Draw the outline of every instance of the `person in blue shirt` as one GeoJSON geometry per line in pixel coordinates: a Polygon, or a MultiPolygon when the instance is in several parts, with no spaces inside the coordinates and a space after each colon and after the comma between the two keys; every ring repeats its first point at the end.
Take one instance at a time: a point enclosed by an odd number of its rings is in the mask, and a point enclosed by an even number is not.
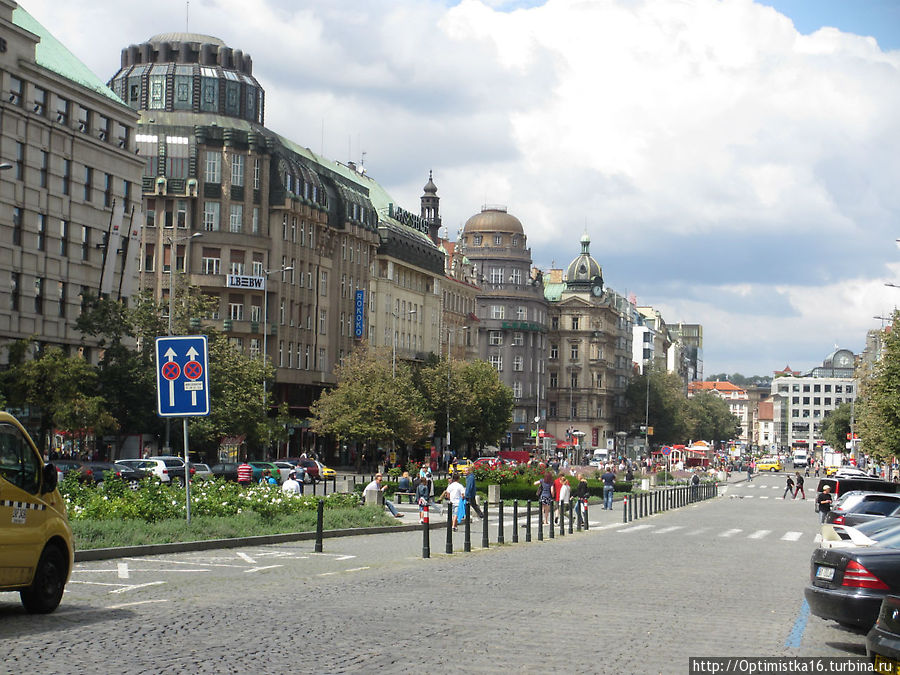
{"type": "Polygon", "coordinates": [[[277,480],[273,477],[268,469],[263,471],[263,474],[259,482],[260,485],[277,485],[277,480]]]}
{"type": "Polygon", "coordinates": [[[465,493],[465,497],[471,509],[474,510],[479,518],[483,518],[484,516],[482,511],[476,502],[476,481],[473,468],[471,465],[467,467],[467,472],[465,493]]]}
{"type": "Polygon", "coordinates": [[[608,469],[601,477],[604,484],[603,492],[604,498],[603,510],[612,510],[613,506],[614,491],[616,476],[611,469],[608,469]]]}

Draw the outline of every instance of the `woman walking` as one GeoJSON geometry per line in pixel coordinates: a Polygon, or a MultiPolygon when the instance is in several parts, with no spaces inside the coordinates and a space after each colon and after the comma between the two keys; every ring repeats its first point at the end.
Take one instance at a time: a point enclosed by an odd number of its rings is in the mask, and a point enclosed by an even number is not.
{"type": "Polygon", "coordinates": [[[543,524],[549,525],[550,510],[551,504],[554,500],[555,496],[555,490],[553,473],[547,469],[542,479],[535,484],[538,485],[537,496],[541,505],[543,524]]]}

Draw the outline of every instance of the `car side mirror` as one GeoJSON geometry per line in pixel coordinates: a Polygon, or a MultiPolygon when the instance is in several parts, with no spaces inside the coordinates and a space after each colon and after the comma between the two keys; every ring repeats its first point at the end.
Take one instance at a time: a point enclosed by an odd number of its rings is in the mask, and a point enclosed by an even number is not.
{"type": "Polygon", "coordinates": [[[50,493],[56,489],[58,485],[58,473],[56,467],[51,463],[44,465],[42,478],[41,493],[44,494],[50,493]]]}

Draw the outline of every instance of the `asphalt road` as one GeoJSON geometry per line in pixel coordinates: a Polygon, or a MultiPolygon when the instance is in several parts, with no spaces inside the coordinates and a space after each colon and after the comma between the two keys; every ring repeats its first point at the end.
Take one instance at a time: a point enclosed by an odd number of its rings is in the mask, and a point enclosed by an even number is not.
{"type": "Polygon", "coordinates": [[[719,498],[622,525],[621,504],[613,512],[591,509],[592,531],[537,542],[512,544],[509,522],[504,546],[498,546],[492,525],[489,549],[481,549],[480,522],[474,523],[471,553],[462,553],[463,531],[454,534],[454,554],[446,555],[444,532],[431,532],[431,559],[423,560],[420,531],[324,540],[325,552],[316,555],[311,541],[248,548],[78,563],[60,609],[50,616],[28,616],[13,594],[0,593],[0,670],[11,673],[174,672],[209,673],[472,672],[687,673],[689,656],[856,656],[864,654],[863,638],[807,614],[802,595],[819,526],[811,494],[806,501],[781,500],[784,477],[768,475],[724,487],[719,498]]]}

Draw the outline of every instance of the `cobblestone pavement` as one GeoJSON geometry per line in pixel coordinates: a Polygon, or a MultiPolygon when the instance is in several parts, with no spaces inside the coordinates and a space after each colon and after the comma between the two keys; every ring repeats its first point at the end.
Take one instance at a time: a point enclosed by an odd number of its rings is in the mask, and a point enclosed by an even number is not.
{"type": "Polygon", "coordinates": [[[423,560],[421,531],[325,540],[325,553],[315,554],[312,542],[79,563],[58,612],[48,616],[26,616],[13,594],[0,594],[0,673],[280,673],[411,672],[470,673],[567,671],[581,673],[687,673],[688,656],[840,656],[864,654],[863,638],[814,617],[804,620],[802,590],[809,576],[809,560],[819,525],[811,501],[781,501],[782,478],[763,476],[750,483],[732,483],[719,498],[622,525],[621,505],[614,511],[591,510],[592,531],[539,542],[497,545],[493,527],[488,550],[481,548],[480,522],[474,523],[471,553],[462,553],[462,530],[454,535],[455,554],[446,555],[444,531],[432,531],[430,560],[423,560]]]}

